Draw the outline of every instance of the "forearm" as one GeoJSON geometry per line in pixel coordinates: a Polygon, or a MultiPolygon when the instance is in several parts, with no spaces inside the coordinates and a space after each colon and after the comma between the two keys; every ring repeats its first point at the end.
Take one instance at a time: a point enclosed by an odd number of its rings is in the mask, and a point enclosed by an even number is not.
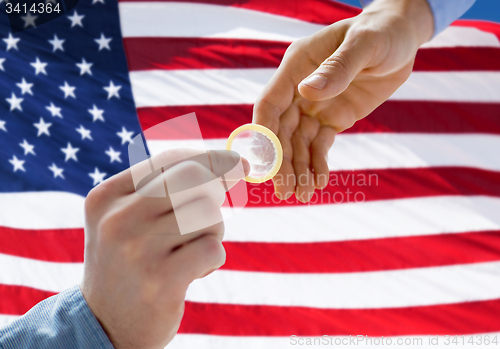
{"type": "MultiPolygon", "coordinates": [[[[431,37],[436,36],[449,26],[453,21],[459,18],[473,5],[476,0],[425,0],[431,12],[432,18],[432,32],[431,37]]],[[[384,2],[387,0],[360,0],[361,5],[366,8],[370,5],[370,7],[374,6],[378,3],[384,2]]],[[[410,0],[395,0],[393,5],[398,6],[402,3],[408,3],[408,5],[413,6],[409,3],[416,3],[414,4],[421,7],[420,1],[410,0]]],[[[429,25],[424,22],[420,22],[422,18],[418,18],[415,20],[411,20],[416,23],[420,23],[418,28],[423,28],[424,24],[429,29],[429,25]]],[[[410,16],[406,17],[410,20],[414,12],[410,12],[410,16]]],[[[419,13],[419,9],[415,9],[415,14],[419,13]]]]}
{"type": "Polygon", "coordinates": [[[363,12],[366,13],[378,12],[383,11],[397,17],[408,26],[409,32],[416,42],[418,46],[420,46],[431,39],[434,32],[434,26],[433,15],[429,3],[425,0],[376,0],[371,3],[370,6],[366,7],[363,12]]]}
{"type": "Polygon", "coordinates": [[[50,349],[92,349],[96,348],[113,349],[112,345],[99,323],[87,305],[79,289],[76,286],[39,303],[23,316],[14,322],[0,330],[0,348],[4,349],[25,348],[50,349]]]}

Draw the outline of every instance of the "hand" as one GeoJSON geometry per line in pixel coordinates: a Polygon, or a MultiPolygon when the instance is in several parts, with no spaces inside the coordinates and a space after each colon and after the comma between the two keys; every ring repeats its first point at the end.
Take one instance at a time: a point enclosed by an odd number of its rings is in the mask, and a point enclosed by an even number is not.
{"type": "Polygon", "coordinates": [[[329,172],[327,156],[337,134],[350,127],[358,120],[366,116],[391,96],[409,78],[417,50],[420,46],[431,38],[433,31],[433,17],[426,0],[376,0],[358,16],[335,23],[309,37],[295,41],[287,50],[280,66],[259,97],[254,107],[254,122],[266,126],[276,133],[283,146],[284,159],[280,170],[273,180],[277,198],[288,199],[294,192],[300,202],[308,202],[314,193],[315,188],[322,189],[328,184],[329,172]]]}
{"type": "MultiPolygon", "coordinates": [[[[85,202],[85,212],[86,216],[84,277],[81,286],[82,292],[90,308],[100,322],[116,349],[131,348],[138,349],[163,348],[171,341],[178,329],[184,310],[184,301],[187,288],[192,281],[207,275],[225,263],[225,252],[221,243],[224,231],[220,207],[224,201],[225,191],[223,183],[216,181],[209,191],[200,186],[224,174],[227,187],[232,187],[249,172],[249,164],[235,153],[226,151],[211,151],[206,161],[183,161],[165,170],[156,171],[140,183],[139,194],[134,186],[132,174],[150,172],[150,161],[145,161],[110,178],[90,191],[85,202]],[[176,220],[179,213],[206,228],[181,236],[176,220]],[[173,205],[172,188],[192,189],[183,192],[173,205]],[[245,175],[238,176],[232,168],[243,165],[245,175]],[[163,192],[163,197],[155,197],[159,192],[163,192]],[[167,187],[170,194],[164,195],[167,187]]],[[[177,150],[163,153],[151,159],[156,168],[200,154],[191,150],[177,150]]]]}

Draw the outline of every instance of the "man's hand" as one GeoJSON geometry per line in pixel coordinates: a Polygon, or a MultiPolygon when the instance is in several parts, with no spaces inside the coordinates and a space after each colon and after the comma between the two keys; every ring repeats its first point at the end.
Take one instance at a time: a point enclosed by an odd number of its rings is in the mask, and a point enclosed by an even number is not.
{"type": "Polygon", "coordinates": [[[391,96],[409,77],[418,48],[432,37],[433,29],[433,17],[426,0],[376,0],[358,16],[335,23],[309,37],[295,41],[287,50],[278,70],[259,97],[254,107],[254,122],[266,126],[278,135],[283,147],[284,159],[280,170],[273,180],[277,198],[288,199],[294,192],[300,201],[308,202],[314,193],[315,188],[322,189],[327,185],[329,176],[327,156],[337,134],[350,127],[358,120],[366,116],[391,96]]]}
{"type": "MultiPolygon", "coordinates": [[[[224,174],[226,187],[234,186],[240,178],[236,178],[233,171],[228,170],[242,165],[247,175],[250,166],[234,152],[222,151],[212,151],[205,161],[183,161],[165,170],[157,171],[141,182],[137,193],[131,173],[150,173],[150,161],[143,162],[110,178],[92,190],[84,201],[86,210],[84,279],[81,285],[82,292],[88,304],[116,348],[164,348],[176,334],[184,311],[184,301],[187,288],[192,281],[207,275],[225,263],[225,252],[221,243],[224,231],[220,209],[225,197],[224,184],[216,181],[209,191],[201,185],[224,174]],[[214,222],[214,216],[219,223],[189,234],[181,235],[176,220],[178,212],[194,221],[214,222]],[[166,187],[187,189],[174,206],[170,196],[156,197],[159,191],[165,193],[166,187]],[[177,211],[174,216],[173,205],[177,211]]],[[[178,150],[162,153],[151,160],[157,165],[163,166],[200,154],[191,150],[178,150]]]]}

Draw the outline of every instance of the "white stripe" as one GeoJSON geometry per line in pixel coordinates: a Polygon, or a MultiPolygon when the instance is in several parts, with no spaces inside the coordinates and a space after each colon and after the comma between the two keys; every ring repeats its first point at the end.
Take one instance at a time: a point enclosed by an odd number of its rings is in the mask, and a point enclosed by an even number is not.
{"type": "Polygon", "coordinates": [[[71,263],[49,262],[36,260],[3,254],[0,254],[0,284],[23,286],[35,288],[48,291],[60,292],[75,285],[80,283],[83,275],[83,263],[71,263]]]}
{"type": "Polygon", "coordinates": [[[218,104],[252,104],[262,89],[274,73],[275,69],[206,69],[202,70],[164,70],[134,71],[129,73],[136,107],[167,106],[183,105],[218,104]]]}
{"type": "Polygon", "coordinates": [[[438,101],[475,102],[500,102],[500,72],[413,72],[410,77],[389,99],[392,100],[415,100],[438,101]]]}
{"type": "Polygon", "coordinates": [[[497,36],[491,33],[472,27],[450,26],[438,35],[432,40],[421,47],[426,48],[453,47],[500,47],[500,42],[497,36]]]}
{"type": "MultiPolygon", "coordinates": [[[[281,242],[288,243],[338,241],[428,235],[493,230],[500,230],[500,199],[496,198],[476,196],[467,197],[451,196],[373,201],[346,204],[301,206],[248,208],[241,211],[233,217],[225,221],[225,240],[245,242],[281,242]]],[[[249,201],[254,200],[250,192],[249,201]]],[[[271,186],[268,192],[272,192],[271,186]]]]}
{"type": "Polygon", "coordinates": [[[0,328],[1,328],[11,323],[19,318],[19,316],[5,315],[1,314],[0,317],[0,328]]]}
{"type": "MultiPolygon", "coordinates": [[[[309,337],[291,338],[292,332],[288,337],[268,337],[260,336],[256,337],[244,336],[222,336],[195,334],[177,334],[173,340],[166,349],[184,349],[193,348],[214,349],[227,348],[250,349],[279,349],[303,347],[308,348],[346,348],[350,346],[350,336],[330,336],[326,333],[323,335],[328,336],[327,341],[322,344],[318,344],[318,337],[309,337]],[[312,345],[306,344],[306,338],[310,338],[312,345]]],[[[391,347],[410,349],[449,349],[451,345],[454,348],[472,348],[470,343],[471,337],[477,343],[480,336],[483,342],[488,337],[490,344],[496,335],[498,343],[500,340],[500,333],[486,333],[484,334],[465,335],[462,342],[462,336],[457,337],[458,344],[453,343],[455,335],[448,339],[443,334],[437,337],[438,345],[430,344],[429,339],[436,341],[436,336],[396,336],[392,337],[384,336],[383,341],[384,345],[380,344],[383,338],[379,337],[364,337],[358,341],[356,337],[355,344],[351,344],[354,348],[378,348],[391,347]]],[[[358,335],[364,336],[364,334],[355,332],[351,335],[355,337],[358,335]]]]}
{"type": "Polygon", "coordinates": [[[323,28],[325,26],[310,23],[287,17],[256,11],[227,6],[212,5],[206,4],[165,2],[119,2],[120,19],[123,37],[188,37],[252,39],[269,40],[290,42],[299,38],[310,35],[323,28]]]}
{"type": "Polygon", "coordinates": [[[30,192],[0,193],[0,226],[5,226],[13,228],[28,229],[74,228],[83,227],[84,221],[83,215],[84,209],[84,198],[78,195],[66,192],[56,192],[45,191],[41,192],[30,192]]]}
{"type": "MultiPolygon", "coordinates": [[[[251,10],[227,6],[191,3],[135,2],[120,2],[119,7],[122,33],[123,37],[181,37],[226,38],[268,40],[290,42],[312,34],[325,27],[323,26],[287,17],[251,10]]],[[[500,47],[500,42],[495,35],[475,28],[458,26],[448,28],[430,42],[423,46],[427,47],[480,46],[500,47]]]]}
{"type": "MultiPolygon", "coordinates": [[[[301,306],[323,308],[343,308],[348,309],[417,306],[486,300],[500,298],[500,262],[492,262],[440,267],[354,273],[326,274],[288,274],[218,270],[202,280],[195,280],[188,290],[186,299],[190,301],[214,303],[256,305],[301,306]]],[[[2,268],[0,275],[0,284],[25,286],[55,292],[59,292],[80,282],[83,272],[83,264],[55,263],[44,262],[0,254],[0,264],[2,268]]]]}
{"type": "Polygon", "coordinates": [[[500,262],[490,262],[463,265],[386,271],[332,274],[298,274],[218,270],[203,279],[194,280],[187,291],[186,300],[205,303],[239,304],[246,305],[299,306],[319,308],[363,309],[372,308],[383,308],[432,305],[496,299],[500,297],[500,262]]]}
{"type": "MultiPolygon", "coordinates": [[[[364,134],[338,134],[335,143],[328,153],[328,163],[330,170],[351,170],[397,168],[415,168],[433,166],[456,166],[475,167],[490,170],[500,171],[500,153],[492,149],[500,149],[500,137],[496,136],[472,134],[410,134],[385,133],[368,133],[364,134]]],[[[202,142],[198,141],[182,140],[170,141],[154,140],[148,141],[148,146],[152,154],[157,154],[164,150],[179,148],[210,149],[225,149],[226,139],[208,139],[202,142]]]]}
{"type": "MultiPolygon", "coordinates": [[[[253,104],[260,93],[275,71],[274,68],[253,68],[249,69],[153,70],[130,72],[130,76],[136,107],[176,106],[183,105],[244,104],[253,104]]],[[[413,72],[410,77],[389,99],[394,100],[412,100],[472,102],[500,102],[500,72],[413,72]]]]}
{"type": "MultiPolygon", "coordinates": [[[[319,199],[314,196],[313,201],[326,203],[316,205],[302,206],[248,208],[241,211],[234,217],[226,221],[226,233],[225,240],[233,241],[280,242],[308,242],[337,241],[438,234],[443,233],[457,233],[471,231],[500,230],[500,199],[491,197],[473,196],[468,197],[454,196],[446,196],[387,200],[353,203],[355,193],[351,193],[348,204],[346,192],[342,192],[333,198],[324,195],[319,199]],[[340,201],[340,195],[344,195],[344,204],[328,205],[329,202],[340,201]]],[[[64,211],[47,212],[47,222],[43,222],[45,229],[65,227],[64,211]]],[[[25,220],[19,219],[10,224],[16,228],[25,228],[25,220]]],[[[12,210],[15,214],[24,212],[23,208],[13,206],[12,210]]],[[[66,197],[60,196],[57,204],[64,205],[66,197]]],[[[249,201],[256,203],[257,198],[250,192],[249,201]]],[[[45,194],[41,192],[36,194],[41,200],[45,194]]],[[[267,195],[268,200],[272,199],[273,195],[267,195]]],[[[48,263],[53,266],[61,263],[48,263]]],[[[360,193],[356,198],[361,199],[360,193]]],[[[271,185],[268,192],[272,192],[271,185]]],[[[375,185],[374,179],[371,185],[375,185]]]]}

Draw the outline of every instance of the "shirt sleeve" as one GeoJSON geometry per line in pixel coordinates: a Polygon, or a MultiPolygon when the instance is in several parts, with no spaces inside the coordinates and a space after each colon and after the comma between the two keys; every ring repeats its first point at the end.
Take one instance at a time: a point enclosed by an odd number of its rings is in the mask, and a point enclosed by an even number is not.
{"type": "Polygon", "coordinates": [[[78,286],[76,286],[56,295],[51,297],[39,303],[23,316],[0,330],[0,349],[32,348],[43,349],[115,349],[98,321],[88,306],[78,286]]]}
{"type": "MultiPolygon", "coordinates": [[[[427,0],[433,14],[434,20],[434,37],[440,33],[450,25],[454,21],[459,18],[474,4],[476,0],[427,0]]],[[[361,5],[364,7],[368,6],[368,5],[375,0],[360,0],[361,5]]]]}

